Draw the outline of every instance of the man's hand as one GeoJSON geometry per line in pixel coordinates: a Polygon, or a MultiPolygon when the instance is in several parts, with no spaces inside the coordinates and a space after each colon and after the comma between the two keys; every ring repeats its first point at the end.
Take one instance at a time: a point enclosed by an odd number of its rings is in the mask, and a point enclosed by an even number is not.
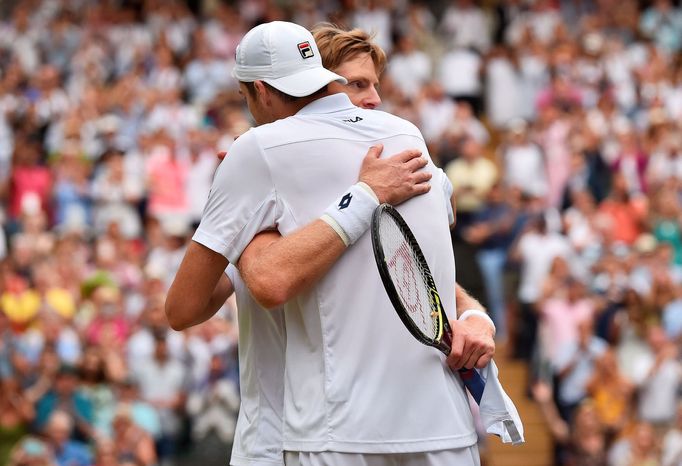
{"type": "Polygon", "coordinates": [[[464,320],[451,320],[450,324],[453,332],[452,349],[447,359],[447,365],[453,369],[465,368],[470,369],[475,367],[479,369],[484,368],[490,361],[493,357],[495,352],[495,346],[493,329],[490,323],[482,317],[472,316],[464,320]]]}
{"type": "Polygon", "coordinates": [[[397,205],[411,198],[429,191],[430,187],[429,181],[432,175],[427,172],[419,170],[427,165],[427,160],[422,155],[421,151],[414,149],[405,150],[388,158],[379,159],[384,147],[381,143],[370,148],[362,163],[359,180],[370,186],[378,198],[380,203],[386,203],[397,205]]]}

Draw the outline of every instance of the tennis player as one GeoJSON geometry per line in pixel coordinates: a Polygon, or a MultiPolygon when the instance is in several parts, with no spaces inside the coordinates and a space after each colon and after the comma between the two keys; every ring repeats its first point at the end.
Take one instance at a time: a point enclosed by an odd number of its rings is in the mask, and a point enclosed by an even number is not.
{"type": "MultiPolygon", "coordinates": [[[[318,395],[322,394],[324,411],[327,414],[323,417],[328,421],[320,423],[314,422],[310,423],[309,416],[300,416],[297,412],[292,413],[292,420],[287,419],[287,427],[291,430],[288,433],[285,428],[285,446],[288,444],[294,447],[288,447],[292,450],[297,450],[305,452],[309,451],[313,452],[317,450],[337,450],[340,452],[347,451],[351,452],[355,451],[362,452],[381,452],[385,453],[403,451],[407,452],[412,451],[422,451],[425,446],[434,449],[434,442],[439,445],[439,449],[444,449],[438,453],[429,453],[429,458],[436,460],[433,454],[442,459],[446,458],[445,454],[449,452],[451,455],[457,453],[463,453],[460,451],[456,452],[451,449],[458,444],[467,443],[466,438],[471,439],[471,432],[466,433],[461,429],[457,429],[460,433],[453,436],[445,436],[437,435],[429,440],[424,438],[412,439],[410,435],[405,437],[405,432],[410,432],[418,437],[423,437],[424,433],[448,430],[443,424],[452,424],[452,422],[441,422],[438,428],[437,418],[430,419],[428,422],[430,429],[406,429],[404,433],[402,429],[396,429],[392,423],[386,423],[386,427],[392,427],[396,434],[399,430],[397,436],[378,431],[371,428],[366,432],[361,429],[356,429],[347,426],[359,427],[353,420],[347,418],[348,414],[344,408],[336,407],[334,403],[340,401],[332,399],[331,395],[322,390],[318,395]],[[381,439],[380,445],[376,444],[378,439],[373,440],[372,438],[378,435],[381,439]],[[329,432],[331,428],[331,435],[326,435],[325,432],[329,432]]],[[[335,96],[318,98],[312,97],[304,98],[303,100],[295,99],[288,101],[272,89],[267,87],[262,81],[257,80],[252,88],[255,92],[249,95],[250,90],[246,84],[242,84],[243,89],[247,92],[247,100],[254,115],[263,122],[271,121],[287,114],[291,114],[298,107],[304,110],[300,115],[303,121],[303,129],[310,129],[309,139],[297,140],[286,142],[286,136],[283,146],[278,146],[272,147],[270,143],[274,141],[273,137],[278,133],[273,134],[266,132],[268,144],[267,148],[259,148],[259,137],[251,131],[241,138],[231,156],[228,163],[235,159],[244,159],[238,166],[233,166],[233,170],[237,170],[243,164],[248,160],[245,155],[236,155],[250,153],[255,155],[255,157],[262,156],[263,158],[276,163],[282,162],[293,156],[294,162],[298,156],[285,150],[279,153],[284,154],[279,159],[276,157],[270,160],[267,156],[278,152],[276,147],[280,150],[284,147],[294,144],[299,148],[308,146],[312,149],[316,148],[316,144],[319,144],[321,140],[328,140],[328,137],[322,139],[315,129],[324,129],[332,132],[332,136],[335,132],[349,140],[345,143],[339,145],[348,149],[348,153],[357,152],[357,148],[358,136],[350,137],[349,130],[346,129],[344,123],[349,123],[349,124],[362,122],[364,119],[377,120],[385,119],[386,115],[376,111],[376,118],[369,118],[364,112],[354,112],[358,109],[350,106],[348,101],[336,98],[336,103],[331,99],[335,96]],[[350,112],[350,115],[336,115],[336,119],[327,117],[327,112],[322,110],[328,110],[333,109],[338,106],[338,111],[334,111],[330,113],[346,112],[350,112]],[[339,116],[349,116],[346,119],[338,120],[339,116]],[[320,118],[329,120],[331,121],[315,121],[320,118]],[[306,109],[314,111],[311,113],[305,113],[306,109]],[[319,106],[316,110],[315,105],[319,106]],[[248,138],[245,141],[244,137],[248,138]],[[253,146],[254,142],[257,145],[253,146]]],[[[303,199],[300,192],[295,189],[291,190],[292,184],[287,185],[286,181],[282,186],[283,190],[279,193],[275,192],[275,199],[267,199],[270,194],[264,194],[266,190],[261,190],[254,196],[249,196],[245,203],[239,203],[236,207],[242,211],[236,215],[231,214],[234,218],[228,220],[227,224],[223,221],[212,218],[212,208],[218,207],[226,201],[231,201],[236,198],[231,197],[234,193],[219,192],[217,191],[229,185],[223,185],[222,182],[226,181],[230,181],[230,186],[236,186],[231,183],[238,180],[230,179],[229,175],[225,179],[226,170],[221,166],[215,180],[220,182],[215,184],[212,193],[213,206],[209,205],[207,212],[208,220],[202,223],[195,237],[195,241],[204,242],[214,248],[215,252],[219,252],[229,257],[236,259],[241,251],[239,249],[244,249],[239,245],[235,245],[234,242],[240,243],[244,241],[244,237],[249,236],[254,229],[254,225],[258,224],[255,229],[263,228],[269,226],[271,227],[277,225],[285,233],[292,231],[297,227],[297,217],[305,219],[306,213],[310,216],[309,212],[315,210],[319,205],[319,199],[315,198],[310,200],[303,199]],[[242,222],[242,226],[236,230],[228,227],[229,224],[235,222],[242,222]],[[223,243],[221,239],[224,233],[231,237],[227,243],[223,243]],[[261,196],[264,195],[265,203],[253,200],[261,196]],[[289,204],[291,201],[296,201],[302,205],[289,204]],[[244,235],[244,229],[250,230],[244,235]],[[252,210],[255,205],[257,210],[252,210]],[[310,204],[314,205],[306,205],[306,201],[310,204]],[[278,200],[278,196],[282,197],[278,200]]],[[[192,272],[194,268],[198,265],[195,261],[204,262],[209,266],[207,270],[200,271],[196,278],[201,279],[205,278],[209,279],[209,286],[212,279],[214,285],[218,278],[211,277],[211,273],[216,267],[212,267],[216,265],[224,267],[225,261],[223,257],[218,258],[197,245],[195,246],[190,246],[186,259],[182,266],[177,278],[169,295],[169,302],[173,303],[173,299],[177,300],[177,291],[183,289],[187,284],[187,272],[192,272]],[[207,259],[206,263],[203,259],[207,259]]],[[[289,327],[297,331],[304,330],[315,330],[323,336],[325,332],[324,328],[320,329],[321,324],[332,322],[322,322],[320,311],[320,302],[316,299],[311,299],[310,295],[306,298],[304,295],[301,302],[295,304],[291,307],[292,311],[287,313],[287,327],[290,339],[291,335],[289,327]],[[289,323],[289,315],[293,314],[293,320],[289,323]],[[312,318],[313,322],[305,322],[306,318],[312,318]],[[315,308],[316,312],[308,311],[315,308]]],[[[273,85],[283,87],[292,93],[307,92],[307,91],[314,92],[312,88],[320,83],[319,78],[324,75],[323,70],[319,67],[311,67],[305,70],[304,77],[301,73],[297,73],[303,81],[312,80],[309,82],[302,82],[298,80],[293,81],[285,79],[291,77],[291,74],[287,75],[282,73],[281,66],[279,64],[275,67],[271,67],[270,72],[274,68],[279,68],[275,74],[275,81],[272,81],[273,85]],[[303,84],[303,89],[300,88],[299,84],[303,84]],[[285,78],[283,83],[280,78],[285,78]],[[286,86],[294,86],[288,88],[286,86]]],[[[334,212],[328,212],[330,218],[326,218],[322,221],[317,221],[318,226],[325,227],[331,223],[334,227],[331,232],[335,235],[332,240],[338,242],[341,237],[347,242],[352,243],[353,241],[360,240],[356,246],[348,249],[348,253],[342,260],[354,252],[357,257],[362,242],[362,238],[355,237],[358,233],[355,229],[356,225],[349,224],[343,225],[347,220],[340,218],[334,219],[334,212]],[[321,223],[325,225],[318,225],[321,223]]],[[[397,124],[393,116],[383,123],[394,123],[398,126],[403,126],[401,130],[407,133],[407,136],[401,132],[388,135],[384,134],[387,128],[378,128],[371,125],[368,128],[365,123],[358,125],[365,131],[360,131],[360,139],[369,137],[373,131],[375,136],[379,135],[384,137],[378,139],[396,145],[401,138],[410,139],[414,137],[419,138],[418,132],[412,126],[404,126],[405,123],[397,124]]],[[[333,204],[340,210],[349,208],[353,201],[357,205],[360,202],[360,207],[362,207],[363,192],[367,192],[365,187],[359,186],[363,191],[354,190],[355,186],[349,190],[349,194],[343,196],[338,204],[333,204]],[[356,199],[360,198],[360,201],[353,200],[354,195],[356,199]]],[[[315,401],[316,397],[311,397],[303,396],[308,392],[304,389],[302,394],[296,383],[292,385],[286,385],[291,393],[286,393],[288,399],[292,402],[292,406],[297,407],[297,402],[305,401],[306,402],[315,401]]],[[[245,68],[237,73],[243,72],[248,75],[250,71],[254,71],[253,68],[249,69],[249,60],[258,62],[258,58],[262,55],[263,50],[257,50],[255,54],[249,52],[247,43],[243,42],[241,48],[246,47],[246,57],[242,57],[244,62],[245,68]]],[[[298,42],[293,45],[289,39],[288,45],[297,46],[301,55],[305,59],[314,56],[316,48],[306,41],[298,42]],[[312,51],[307,50],[309,45],[312,51]],[[303,55],[313,54],[308,57],[303,55]]],[[[292,461],[298,460],[305,461],[312,459],[315,460],[319,459],[325,464],[334,464],[328,462],[324,453],[311,453],[308,455],[305,453],[300,453],[298,457],[292,458],[292,461]]],[[[295,34],[287,34],[278,35],[278,40],[269,42],[277,45],[272,52],[274,54],[280,49],[285,46],[286,39],[296,38],[297,41],[300,38],[307,38],[301,35],[297,38],[295,34]]],[[[316,356],[319,356],[318,365],[309,366],[305,365],[309,369],[317,367],[330,369],[334,369],[326,357],[322,352],[318,351],[316,356]]],[[[262,164],[259,168],[258,163],[246,168],[253,169],[253,174],[273,176],[269,168],[262,164]]],[[[305,344],[302,349],[299,345],[287,345],[287,359],[289,359],[290,353],[294,354],[298,353],[305,356],[305,344]],[[294,346],[294,348],[290,350],[290,346],[294,346]]],[[[320,388],[334,388],[334,383],[327,387],[329,373],[324,377],[325,370],[317,374],[317,378],[323,380],[318,380],[320,388]]],[[[339,457],[334,456],[335,454],[329,453],[329,460],[336,458],[340,464],[349,464],[349,462],[355,462],[351,457],[343,456],[345,453],[338,453],[339,457]]],[[[327,256],[332,256],[337,253],[326,255],[322,252],[321,256],[326,256],[321,261],[314,262],[314,267],[328,267],[330,264],[324,265],[328,260],[327,256]]],[[[339,341],[335,343],[331,341],[327,349],[328,350],[335,346],[337,351],[339,350],[338,344],[349,335],[343,335],[344,332],[340,332],[337,336],[339,336],[339,341]]],[[[362,397],[353,396],[349,391],[344,399],[348,401],[354,400],[355,404],[362,404],[362,397]]],[[[440,379],[450,380],[450,385],[457,385],[456,380],[451,376],[447,377],[448,371],[445,378],[442,369],[442,365],[436,364],[441,370],[440,379]]],[[[323,166],[319,166],[313,163],[311,168],[315,171],[319,171],[318,176],[325,176],[323,166]]],[[[424,461],[425,455],[418,455],[414,458],[415,464],[429,464],[424,461]]],[[[336,375],[337,381],[342,382],[344,381],[349,382],[355,379],[346,379],[340,370],[336,375]]],[[[285,181],[286,179],[278,177],[272,177],[267,184],[271,181],[273,182],[272,188],[278,185],[280,181],[285,181]]],[[[367,383],[360,383],[360,392],[372,392],[367,383]]],[[[421,419],[415,419],[415,424],[422,424],[428,417],[428,413],[422,413],[421,419]]],[[[382,327],[386,327],[381,332],[395,326],[389,325],[398,320],[393,318],[382,327]]],[[[303,339],[303,343],[313,343],[308,332],[303,339]]],[[[335,333],[343,328],[343,324],[334,330],[333,325],[326,330],[332,330],[331,333],[335,333]]],[[[339,395],[346,393],[341,388],[340,392],[336,386],[336,390],[329,390],[339,395]]],[[[431,410],[431,414],[436,414],[441,413],[437,417],[441,416],[443,412],[440,408],[435,411],[431,410]]],[[[321,188],[322,196],[329,197],[329,191],[321,188]]],[[[420,351],[411,349],[406,354],[412,356],[420,351]]],[[[382,352],[378,353],[382,358],[386,357],[388,352],[384,349],[382,352]]],[[[444,405],[452,405],[450,397],[446,397],[444,405]]],[[[304,406],[304,413],[312,414],[317,413],[317,410],[307,411],[304,406]]],[[[439,204],[433,206],[435,207],[439,205],[442,210],[445,204],[441,199],[439,204]]],[[[357,173],[357,165],[358,159],[356,153],[355,158],[355,173],[357,173]]],[[[180,294],[183,298],[197,299],[192,296],[180,294]]],[[[327,311],[331,310],[331,316],[335,315],[333,311],[335,306],[332,305],[327,311]]],[[[440,381],[444,384],[442,388],[453,388],[447,385],[448,382],[440,381]]],[[[334,266],[330,274],[335,274],[335,270],[341,267],[334,266]]],[[[338,180],[334,179],[329,183],[338,185],[338,180]]],[[[291,137],[288,130],[278,135],[284,134],[291,137]]],[[[272,131],[277,124],[273,125],[267,125],[272,127],[267,130],[272,131]]],[[[410,357],[409,360],[413,361],[420,358],[418,357],[410,357]]],[[[251,78],[249,76],[242,75],[242,80],[251,78]]],[[[341,253],[345,249],[345,245],[342,241],[341,253]]],[[[410,380],[415,383],[414,378],[408,377],[405,381],[410,380]]],[[[297,372],[293,370],[289,371],[290,364],[287,364],[288,372],[297,372]]],[[[384,366],[379,372],[384,372],[387,368],[384,366]]],[[[428,382],[427,386],[438,385],[438,383],[432,384],[428,382]]],[[[399,335],[406,334],[402,328],[399,335]]],[[[458,391],[454,393],[459,393],[461,398],[462,393],[461,389],[458,391]]],[[[294,254],[290,254],[290,257],[296,257],[296,250],[294,254]]],[[[376,300],[376,295],[374,298],[370,297],[369,301],[376,300]]],[[[328,242],[329,238],[323,238],[324,242],[328,242]]],[[[278,129],[291,129],[286,126],[278,129]]],[[[293,164],[298,168],[304,165],[293,164]]],[[[298,373],[303,365],[299,364],[298,373]]],[[[264,72],[263,68],[260,68],[258,72],[264,72]]],[[[382,411],[376,407],[372,407],[372,409],[382,411]]],[[[451,458],[447,461],[459,461],[451,458]]],[[[195,294],[197,290],[190,290],[186,289],[185,291],[194,291],[195,294]]],[[[323,286],[327,277],[322,280],[323,286]]],[[[297,152],[299,155],[307,151],[297,152]]],[[[363,316],[372,315],[367,312],[363,316]]],[[[366,327],[363,331],[367,331],[370,327],[366,327]]],[[[263,186],[258,186],[256,190],[257,191],[263,186]]],[[[372,199],[366,196],[364,200],[372,199]]],[[[339,357],[337,352],[336,358],[337,362],[339,357]]],[[[398,128],[391,128],[395,132],[398,128]]],[[[370,455],[374,459],[379,457],[370,455]]],[[[370,401],[365,399],[364,404],[370,401]]],[[[298,185],[303,187],[306,183],[298,185]]],[[[313,357],[311,363],[317,358],[313,357]]],[[[433,360],[430,365],[434,367],[433,360]]],[[[385,406],[384,402],[378,404],[385,406]]],[[[297,175],[290,178],[296,179],[297,175]]],[[[239,193],[239,188],[234,191],[239,193]]],[[[315,253],[320,255],[320,250],[315,253]]],[[[374,378],[379,374],[374,373],[374,378]]],[[[330,162],[338,162],[338,160],[334,160],[330,162]]],[[[259,178],[247,178],[254,180],[259,178]]],[[[299,177],[298,182],[303,181],[299,177]]],[[[351,208],[348,212],[354,212],[351,208]]],[[[345,364],[339,364],[341,368],[345,364]]],[[[287,380],[291,381],[289,375],[287,380]]],[[[345,406],[347,402],[341,403],[345,406]]],[[[278,23],[277,27],[282,28],[278,23]]],[[[375,368],[380,369],[381,365],[375,368]]],[[[332,379],[336,378],[331,374],[332,379]]],[[[269,78],[264,73],[264,77],[269,78]]],[[[317,147],[318,152],[321,147],[317,147]]],[[[322,234],[329,233],[323,231],[322,234]]],[[[366,266],[368,261],[364,261],[366,266]]],[[[321,291],[320,286],[317,291],[321,291]]],[[[311,336],[315,339],[315,334],[311,336]]],[[[431,352],[429,356],[434,356],[431,352]]],[[[372,373],[372,371],[362,371],[372,373]]],[[[305,385],[305,381],[300,382],[305,385]]],[[[421,401],[418,405],[423,405],[421,401]]],[[[326,134],[323,130],[322,135],[326,134]]],[[[291,72],[292,68],[287,71],[291,72]]],[[[447,248],[449,251],[449,243],[447,248]]],[[[354,301],[350,299],[346,301],[354,301]]],[[[369,307],[366,305],[361,307],[369,307]]],[[[416,366],[408,366],[413,368],[416,366]]],[[[246,41],[249,35],[244,40],[246,41]]],[[[424,392],[425,396],[428,393],[424,392]]],[[[433,405],[433,402],[428,404],[433,405]]],[[[465,419],[464,424],[467,424],[465,419]]],[[[286,180],[290,182],[293,180],[286,180]]],[[[388,332],[389,334],[394,332],[388,332]]],[[[287,362],[291,363],[291,360],[287,362]]],[[[415,202],[416,200],[410,201],[415,202]]],[[[381,347],[381,345],[376,346],[381,347]]]]}

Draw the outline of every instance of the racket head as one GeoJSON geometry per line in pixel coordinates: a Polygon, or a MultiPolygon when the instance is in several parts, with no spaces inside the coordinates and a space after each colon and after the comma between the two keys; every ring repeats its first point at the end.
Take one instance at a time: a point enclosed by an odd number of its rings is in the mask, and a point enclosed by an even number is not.
{"type": "Polygon", "coordinates": [[[372,221],[372,242],[375,259],[382,282],[393,306],[404,325],[415,338],[422,343],[439,349],[447,356],[450,350],[452,332],[433,278],[425,258],[417,241],[409,227],[398,211],[389,204],[382,204],[374,210],[372,221]]]}

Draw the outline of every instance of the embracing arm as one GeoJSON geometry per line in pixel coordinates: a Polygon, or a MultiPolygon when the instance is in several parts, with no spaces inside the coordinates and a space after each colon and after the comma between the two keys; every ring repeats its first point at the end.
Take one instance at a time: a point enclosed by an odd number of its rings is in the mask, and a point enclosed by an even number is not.
{"type": "Polygon", "coordinates": [[[347,248],[338,234],[326,223],[319,219],[286,237],[281,237],[278,232],[264,232],[255,237],[242,254],[238,263],[241,275],[254,297],[263,307],[270,309],[278,307],[313,284],[319,277],[323,276],[347,248]]]}
{"type": "Polygon", "coordinates": [[[165,305],[165,312],[171,327],[176,330],[182,330],[207,320],[216,312],[233,291],[232,284],[224,273],[228,263],[227,259],[220,254],[196,242],[191,241],[175,278],[168,292],[165,305]]]}

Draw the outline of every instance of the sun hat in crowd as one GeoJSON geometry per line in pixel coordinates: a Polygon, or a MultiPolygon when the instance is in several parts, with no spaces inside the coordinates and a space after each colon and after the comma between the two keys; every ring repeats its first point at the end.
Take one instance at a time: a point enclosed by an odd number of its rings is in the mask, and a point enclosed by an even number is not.
{"type": "Polygon", "coordinates": [[[336,81],[345,84],[346,79],[324,68],[318,48],[311,33],[302,26],[290,22],[274,21],[259,25],[250,30],[242,39],[236,50],[236,64],[232,73],[233,77],[242,82],[251,82],[261,80],[284,93],[297,98],[312,94],[331,82],[336,81]]]}

